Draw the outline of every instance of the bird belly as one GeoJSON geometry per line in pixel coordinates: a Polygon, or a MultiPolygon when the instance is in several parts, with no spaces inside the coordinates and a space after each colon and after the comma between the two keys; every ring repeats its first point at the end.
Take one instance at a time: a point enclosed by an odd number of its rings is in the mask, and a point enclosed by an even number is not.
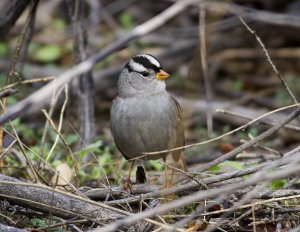
{"type": "MultiPolygon", "coordinates": [[[[113,104],[111,115],[112,113],[112,128],[116,143],[125,157],[128,159],[139,157],[145,152],[165,150],[171,148],[175,142],[172,136],[173,129],[175,126],[174,114],[173,109],[169,109],[170,104],[168,104],[169,96],[163,97],[157,97],[153,96],[150,100],[141,98],[117,98],[113,104]]],[[[168,154],[164,153],[159,155],[141,157],[141,159],[157,159],[165,156],[168,154]]]]}

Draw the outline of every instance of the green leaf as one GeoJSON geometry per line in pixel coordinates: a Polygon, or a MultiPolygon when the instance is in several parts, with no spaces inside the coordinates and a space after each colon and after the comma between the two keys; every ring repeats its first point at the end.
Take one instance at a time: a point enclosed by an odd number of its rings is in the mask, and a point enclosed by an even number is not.
{"type": "Polygon", "coordinates": [[[237,80],[233,82],[232,85],[233,90],[237,91],[241,91],[243,88],[243,82],[241,80],[237,80]]]}
{"type": "Polygon", "coordinates": [[[229,167],[239,170],[243,170],[244,168],[244,167],[240,162],[232,161],[226,161],[218,165],[225,167],[229,167]]]}
{"type": "Polygon", "coordinates": [[[284,91],[278,91],[280,92],[276,93],[275,97],[275,101],[282,105],[286,105],[290,104],[291,100],[290,102],[290,98],[288,94],[289,93],[287,93],[284,91]]]}
{"type": "Polygon", "coordinates": [[[121,15],[120,13],[119,20],[123,28],[124,27],[126,29],[130,29],[134,27],[135,24],[134,21],[133,17],[127,12],[123,12],[121,15]]]}
{"type": "Polygon", "coordinates": [[[152,168],[155,170],[159,171],[163,169],[163,165],[159,163],[154,160],[149,160],[149,162],[152,168]]]}
{"type": "Polygon", "coordinates": [[[63,19],[56,18],[52,20],[52,22],[53,26],[57,29],[64,29],[66,28],[66,24],[65,21],[61,20],[63,19]]]}
{"type": "Polygon", "coordinates": [[[54,160],[53,159],[52,166],[56,168],[58,165],[62,163],[62,161],[60,160],[56,160],[58,159],[54,160]]]}
{"type": "Polygon", "coordinates": [[[268,186],[271,190],[277,190],[286,184],[287,181],[284,179],[279,179],[277,180],[276,180],[270,183],[268,186]]]}
{"type": "Polygon", "coordinates": [[[249,132],[253,137],[257,137],[259,134],[259,129],[256,127],[251,127],[249,131],[249,132]]]}
{"type": "Polygon", "coordinates": [[[102,152],[98,159],[99,161],[99,163],[104,164],[108,163],[111,157],[109,153],[107,152],[102,152]]]}
{"type": "Polygon", "coordinates": [[[31,224],[34,226],[32,227],[38,228],[46,225],[46,222],[43,220],[37,218],[33,218],[32,220],[31,218],[31,224]]]}
{"type": "Polygon", "coordinates": [[[72,145],[78,142],[78,135],[74,134],[69,134],[66,136],[66,140],[69,145],[72,145]]]}
{"type": "Polygon", "coordinates": [[[214,165],[216,166],[212,166],[212,167],[208,169],[208,171],[215,172],[216,172],[220,170],[220,166],[218,165],[214,165]]]}
{"type": "Polygon", "coordinates": [[[79,157],[83,158],[84,155],[89,152],[94,153],[98,151],[99,151],[100,148],[103,143],[103,141],[99,140],[98,141],[94,142],[96,143],[90,144],[79,151],[78,151],[75,153],[79,155],[79,157]]]}
{"type": "Polygon", "coordinates": [[[7,55],[8,53],[8,45],[5,43],[0,42],[0,57],[3,57],[7,55]]]}
{"type": "Polygon", "coordinates": [[[61,54],[61,50],[59,46],[55,45],[46,45],[48,46],[43,46],[38,49],[33,55],[34,59],[35,59],[40,62],[53,62],[60,58],[61,54]]]}
{"type": "Polygon", "coordinates": [[[14,97],[16,96],[12,96],[8,98],[7,99],[7,105],[9,106],[14,105],[18,102],[16,98],[14,97]]]}

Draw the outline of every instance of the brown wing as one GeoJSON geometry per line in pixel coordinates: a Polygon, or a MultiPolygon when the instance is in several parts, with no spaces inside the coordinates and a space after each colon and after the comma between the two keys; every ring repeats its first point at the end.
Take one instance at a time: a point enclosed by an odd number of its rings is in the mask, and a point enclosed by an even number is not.
{"type": "MultiPolygon", "coordinates": [[[[176,139],[176,143],[175,147],[180,147],[185,145],[184,127],[182,117],[182,113],[181,108],[178,102],[175,98],[171,96],[171,99],[175,104],[177,108],[177,115],[176,130],[176,134],[177,138],[176,139]]],[[[177,150],[173,152],[172,151],[172,156],[173,160],[178,164],[176,166],[181,169],[185,171],[187,171],[187,167],[182,155],[183,155],[183,149],[181,150],[177,150]]]]}

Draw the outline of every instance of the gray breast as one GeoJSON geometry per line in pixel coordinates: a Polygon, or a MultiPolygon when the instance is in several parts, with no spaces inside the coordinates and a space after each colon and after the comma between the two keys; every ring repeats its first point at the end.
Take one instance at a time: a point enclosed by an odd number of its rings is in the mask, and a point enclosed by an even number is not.
{"type": "MultiPolygon", "coordinates": [[[[176,125],[176,118],[178,114],[178,110],[174,102],[167,93],[164,93],[151,96],[146,98],[142,97],[136,98],[122,98],[118,97],[114,100],[111,111],[111,124],[112,130],[116,144],[126,158],[129,159],[140,156],[144,152],[157,151],[171,148],[175,146],[176,138],[176,133],[175,129],[176,125]]],[[[142,159],[156,159],[164,156],[167,154],[161,154],[155,156],[145,157],[142,159]]]]}

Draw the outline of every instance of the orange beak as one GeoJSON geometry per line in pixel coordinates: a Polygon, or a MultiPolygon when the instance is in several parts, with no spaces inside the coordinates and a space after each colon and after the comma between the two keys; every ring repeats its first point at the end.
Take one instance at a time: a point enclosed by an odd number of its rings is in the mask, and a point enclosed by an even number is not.
{"type": "Polygon", "coordinates": [[[160,80],[164,80],[170,76],[170,74],[169,74],[163,70],[161,69],[158,73],[157,72],[155,76],[156,78],[156,79],[160,80]]]}

